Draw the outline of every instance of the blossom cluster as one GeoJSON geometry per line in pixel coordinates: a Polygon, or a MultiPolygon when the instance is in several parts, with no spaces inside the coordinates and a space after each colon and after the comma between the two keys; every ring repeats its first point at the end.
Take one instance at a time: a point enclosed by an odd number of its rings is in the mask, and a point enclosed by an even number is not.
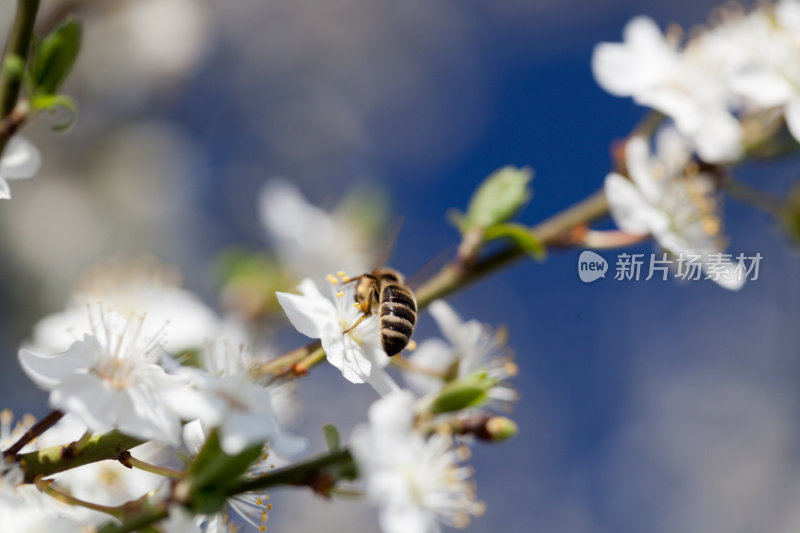
{"type": "MultiPolygon", "coordinates": [[[[55,474],[46,480],[48,488],[85,503],[72,507],[51,502],[52,498],[23,483],[24,472],[15,461],[0,476],[0,505],[26,502],[13,516],[34,528],[57,522],[64,531],[92,530],[110,519],[98,506],[110,509],[137,500],[162,501],[172,492],[168,480],[175,464],[190,468],[193,459],[202,456],[212,434],[223,453],[233,457],[253,448],[264,451],[243,475],[252,480],[268,474],[274,462],[301,455],[308,443],[284,430],[289,413],[281,399],[285,385],[257,370],[270,362],[246,347],[246,328],[221,317],[194,295],[181,287],[175,271],[148,258],[128,264],[115,259],[94,267],[78,287],[66,309],[44,318],[35,326],[31,341],[18,352],[25,373],[41,388],[49,392],[49,404],[65,417],[20,451],[26,453],[55,446],[77,446],[89,436],[115,430],[146,443],[130,450],[132,463],[101,461],[55,474]]],[[[329,277],[330,296],[325,296],[310,278],[299,285],[300,294],[278,293],[278,298],[292,324],[306,336],[320,338],[328,361],[351,383],[369,382],[382,397],[369,409],[369,422],[357,428],[349,445],[367,497],[381,506],[381,523],[383,531],[437,531],[440,523],[463,527],[484,508],[476,499],[470,468],[462,466],[466,448],[454,441],[472,436],[498,441],[513,432],[513,423],[486,410],[494,400],[508,407],[517,397],[506,381],[517,373],[501,334],[476,321],[463,321],[445,301],[434,301],[430,309],[446,340],[435,338],[422,342],[415,354],[401,360],[408,389],[402,389],[388,371],[390,359],[381,347],[378,317],[365,314],[356,303],[354,283],[343,274],[329,277]],[[464,388],[480,393],[465,403],[461,399],[464,388]]],[[[267,494],[257,491],[232,495],[223,512],[192,517],[176,506],[162,525],[163,531],[220,531],[233,526],[228,510],[262,531],[269,507],[267,494]]],[[[2,445],[7,450],[32,422],[12,432],[6,419],[2,445]]]]}
{"type": "MultiPolygon", "coordinates": [[[[636,132],[626,142],[620,170],[607,174],[605,189],[613,219],[622,230],[633,235],[651,235],[664,250],[676,256],[682,254],[707,258],[723,252],[727,244],[724,232],[720,190],[727,178],[725,165],[740,161],[750,152],[778,142],[783,124],[795,140],[800,140],[800,71],[797,58],[800,53],[800,1],[782,0],[774,4],[763,4],[748,12],[730,9],[723,11],[719,22],[698,32],[683,45],[676,29],[663,34],[653,20],[643,16],[632,19],[624,29],[623,43],[601,43],[595,47],[592,66],[597,83],[616,96],[628,96],[671,119],[656,132],[652,154],[648,132],[636,132]]],[[[744,279],[740,276],[719,276],[712,278],[720,285],[733,291],[742,287],[744,279]]],[[[732,273],[736,266],[731,263],[726,268],[732,273]]]]}
{"type": "MultiPolygon", "coordinates": [[[[279,403],[280,387],[264,383],[251,371],[264,361],[245,346],[243,329],[221,319],[194,295],[176,285],[175,272],[150,260],[139,260],[130,268],[116,260],[96,269],[78,288],[68,308],[37,323],[31,343],[18,352],[23,371],[39,386],[49,392],[49,404],[67,416],[33,443],[33,450],[80,441],[82,435],[102,433],[113,429],[148,443],[131,451],[134,457],[160,466],[179,462],[180,455],[195,456],[212,432],[217,435],[222,452],[234,456],[248,448],[268,446],[269,452],[291,457],[305,451],[306,440],[285,432],[283,420],[274,406],[279,403]]],[[[148,472],[127,469],[117,462],[104,461],[54,475],[54,487],[97,505],[119,505],[148,495],[155,498],[166,490],[165,478],[148,472]]],[[[229,504],[253,523],[251,507],[265,513],[265,503],[254,494],[243,494],[229,504]]],[[[192,531],[202,525],[208,532],[228,518],[219,515],[201,517],[192,531]]],[[[76,517],[79,523],[101,523],[110,517],[94,511],[76,517]]],[[[262,475],[267,464],[266,458],[252,466],[248,475],[262,475]]],[[[20,490],[10,475],[3,476],[12,497],[20,490]]]]}
{"type": "Polygon", "coordinates": [[[618,96],[630,96],[638,103],[652,108],[672,118],[678,131],[687,138],[702,160],[713,164],[734,162],[741,158],[751,146],[764,140],[761,136],[771,133],[775,121],[783,120],[794,138],[800,141],[800,68],[796,59],[800,49],[797,37],[800,26],[800,3],[796,0],[781,0],[774,4],[763,4],[748,12],[733,7],[722,12],[718,22],[681,44],[678,30],[663,34],[652,19],[643,16],[632,19],[625,28],[622,43],[600,43],[595,50],[592,65],[596,80],[607,91],[618,96]],[[753,139],[746,129],[760,132],[753,139]],[[754,121],[762,126],[755,128],[754,121]]]}

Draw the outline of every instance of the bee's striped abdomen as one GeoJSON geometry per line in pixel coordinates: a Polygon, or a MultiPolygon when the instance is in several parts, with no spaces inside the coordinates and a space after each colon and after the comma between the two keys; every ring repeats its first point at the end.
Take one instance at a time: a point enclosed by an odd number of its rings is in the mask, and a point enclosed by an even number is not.
{"type": "Polygon", "coordinates": [[[388,282],[382,284],[380,297],[379,314],[381,337],[381,342],[385,352],[390,356],[397,354],[407,346],[415,328],[417,307],[413,294],[405,287],[397,283],[388,282]]]}

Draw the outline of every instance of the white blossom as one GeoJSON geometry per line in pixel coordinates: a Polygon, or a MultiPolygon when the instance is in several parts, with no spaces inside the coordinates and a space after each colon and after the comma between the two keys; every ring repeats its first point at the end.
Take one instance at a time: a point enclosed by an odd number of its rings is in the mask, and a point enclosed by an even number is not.
{"type": "Polygon", "coordinates": [[[442,377],[436,377],[420,372],[411,371],[404,373],[404,378],[409,385],[418,392],[425,394],[437,392],[445,384],[445,379],[450,380],[467,377],[479,371],[487,371],[489,376],[498,380],[498,385],[489,390],[488,396],[493,399],[507,402],[516,400],[517,396],[515,391],[502,383],[502,380],[516,375],[517,368],[510,359],[502,336],[495,333],[491,327],[476,320],[463,321],[453,308],[443,300],[435,300],[428,308],[446,341],[438,338],[424,340],[409,358],[409,362],[416,368],[437,373],[442,377]]]}
{"type": "Polygon", "coordinates": [[[708,162],[717,163],[737,160],[742,153],[742,134],[739,122],[728,107],[730,97],[728,88],[718,75],[714,65],[707,62],[702,54],[682,53],[674,36],[664,36],[652,19],[639,16],[630,21],[623,30],[624,43],[601,43],[596,46],[592,60],[592,67],[596,80],[605,90],[617,96],[630,96],[638,103],[655,109],[671,117],[679,131],[691,140],[701,158],[708,162]]]}
{"type": "Polygon", "coordinates": [[[224,452],[233,455],[242,452],[245,448],[269,441],[270,447],[285,455],[295,455],[306,448],[305,440],[288,434],[283,429],[273,406],[271,387],[260,386],[252,381],[249,372],[252,367],[252,355],[243,347],[223,339],[215,342],[208,342],[204,350],[199,354],[202,368],[181,367],[176,371],[191,380],[187,386],[168,392],[167,396],[171,408],[185,420],[199,420],[206,429],[218,428],[220,433],[220,444],[224,452]]]}
{"type": "Polygon", "coordinates": [[[409,391],[401,390],[379,399],[369,408],[369,424],[356,428],[351,443],[351,449],[365,483],[366,493],[370,499],[380,505],[380,525],[384,533],[432,533],[440,531],[440,522],[452,526],[463,527],[468,524],[470,515],[479,515],[483,510],[483,505],[476,501],[472,485],[468,480],[472,470],[459,465],[459,450],[452,447],[452,440],[448,435],[436,434],[426,439],[413,430],[414,408],[414,397],[409,391]]]}
{"type": "Polygon", "coordinates": [[[342,213],[330,213],[309,203],[296,186],[285,180],[274,180],[261,187],[258,210],[261,222],[269,237],[283,266],[299,278],[309,277],[317,281],[323,279],[326,274],[341,269],[350,272],[362,272],[370,270],[374,261],[369,240],[360,227],[342,213]]]}
{"type": "Polygon", "coordinates": [[[7,180],[27,179],[33,177],[39,169],[41,162],[41,158],[39,153],[35,146],[21,136],[17,135],[10,139],[4,149],[0,158],[0,199],[11,199],[10,187],[7,180]]]}
{"type": "Polygon", "coordinates": [[[96,531],[91,525],[85,524],[71,517],[62,515],[56,511],[57,507],[55,501],[51,500],[52,505],[45,505],[40,502],[32,502],[27,499],[7,494],[0,494],[0,531],[19,533],[90,533],[96,531]]]}
{"type": "Polygon", "coordinates": [[[200,526],[200,521],[188,511],[179,505],[175,504],[170,506],[167,518],[158,523],[157,530],[161,533],[202,533],[203,531],[200,526]]]}
{"type": "Polygon", "coordinates": [[[143,325],[148,335],[159,334],[164,349],[177,354],[180,350],[201,348],[206,338],[214,335],[221,326],[219,320],[213,311],[190,292],[180,288],[180,277],[177,271],[160,264],[154,260],[141,259],[129,262],[109,261],[99,264],[90,270],[74,292],[71,302],[65,310],[43,318],[33,328],[32,349],[51,354],[61,353],[90,330],[89,316],[86,312],[86,306],[102,302],[104,306],[124,316],[146,314],[148,318],[143,325]]]}
{"type": "Polygon", "coordinates": [[[697,48],[716,62],[725,66],[731,92],[740,98],[744,114],[753,114],[773,109],[783,112],[789,131],[800,142],[800,63],[797,59],[800,53],[800,2],[793,0],[782,0],[770,8],[761,6],[748,13],[729,17],[726,21],[698,38],[697,48]]]}
{"type": "Polygon", "coordinates": [[[76,74],[93,94],[95,101],[112,98],[117,108],[122,105],[141,104],[151,92],[181,80],[195,70],[210,51],[215,38],[215,24],[207,2],[203,0],[138,0],[134,2],[124,2],[106,6],[85,29],[85,43],[81,51],[81,60],[76,66],[76,74]]]}
{"type": "Polygon", "coordinates": [[[700,157],[710,163],[733,162],[742,156],[744,142],[757,144],[764,140],[757,137],[744,139],[740,120],[756,120],[748,129],[758,134],[763,129],[756,125],[782,115],[792,135],[800,141],[800,63],[796,60],[800,52],[800,1],[782,0],[772,5],[762,4],[748,12],[736,7],[721,10],[714,25],[698,32],[681,47],[677,33],[662,34],[655,22],[645,17],[636,17],[625,27],[622,43],[600,43],[595,49],[592,64],[595,77],[603,88],[616,96],[631,96],[637,103],[651,107],[671,117],[679,131],[689,139],[700,157]]]}
{"type": "Polygon", "coordinates": [[[168,375],[159,363],[164,354],[158,332],[150,334],[145,331],[146,317],[131,317],[128,321],[115,311],[108,311],[99,305],[89,309],[91,332],[84,335],[83,340],[75,341],[64,354],[53,356],[38,354],[26,349],[19,350],[19,358],[24,371],[39,387],[50,391],[50,406],[75,414],[93,431],[105,431],[114,428],[132,436],[169,443],[178,443],[181,420],[167,408],[164,399],[164,392],[186,384],[186,378],[168,375]]]}
{"type": "Polygon", "coordinates": [[[314,282],[306,278],[299,286],[300,295],[278,292],[278,300],[293,326],[301,333],[311,338],[320,339],[328,361],[341,371],[343,376],[352,383],[368,382],[382,395],[397,389],[397,386],[384,369],[389,360],[381,345],[378,317],[373,314],[366,317],[355,327],[356,322],[362,318],[362,314],[355,305],[355,283],[344,283],[340,292],[336,292],[339,285],[331,284],[331,299],[323,296],[314,282]]]}
{"type": "MultiPolygon", "coordinates": [[[[656,139],[656,153],[651,155],[647,140],[639,136],[632,137],[625,146],[627,172],[630,180],[617,173],[610,173],[605,179],[605,190],[612,218],[619,228],[631,234],[643,235],[651,234],[661,247],[674,255],[701,256],[705,263],[710,254],[720,253],[724,247],[720,206],[714,194],[714,185],[710,176],[700,171],[692,164],[690,148],[680,134],[674,129],[668,127],[661,130],[656,139]]],[[[730,263],[729,276],[720,276],[714,280],[725,288],[736,290],[742,286],[744,279],[734,273],[735,267],[730,263]]]]}

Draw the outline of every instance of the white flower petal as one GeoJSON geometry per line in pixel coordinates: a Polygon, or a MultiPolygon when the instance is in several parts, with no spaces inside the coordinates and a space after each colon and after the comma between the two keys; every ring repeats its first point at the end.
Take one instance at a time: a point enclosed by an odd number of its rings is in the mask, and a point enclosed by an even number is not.
{"type": "Polygon", "coordinates": [[[628,96],[633,95],[655,84],[670,69],[670,64],[674,59],[672,50],[668,47],[660,30],[652,19],[645,17],[636,17],[627,24],[624,33],[624,43],[600,43],[595,47],[592,59],[592,70],[595,78],[599,85],[608,92],[617,96],[628,96]]]}
{"type": "Polygon", "coordinates": [[[320,338],[323,329],[331,323],[331,319],[335,314],[335,309],[331,301],[320,295],[318,297],[277,292],[278,301],[292,324],[299,332],[311,338],[320,338]]]}
{"type": "Polygon", "coordinates": [[[11,197],[10,191],[10,187],[7,181],[0,176],[0,199],[10,199],[11,197]]]}
{"type": "Polygon", "coordinates": [[[27,179],[33,177],[39,169],[41,163],[41,159],[38,151],[34,145],[20,136],[14,136],[8,143],[0,160],[0,177],[7,179],[27,179]]]}
{"type": "Polygon", "coordinates": [[[631,181],[616,173],[607,174],[605,182],[605,193],[608,200],[611,215],[616,225],[622,230],[632,234],[643,235],[650,233],[651,229],[651,223],[653,219],[651,206],[647,204],[639,191],[631,181]]]}
{"type": "Polygon", "coordinates": [[[50,397],[50,406],[75,415],[91,430],[97,432],[102,432],[112,429],[113,424],[108,421],[110,410],[115,408],[109,401],[107,392],[96,377],[88,374],[75,374],[67,379],[62,380],[59,384],[59,388],[52,391],[50,397]]]}
{"type": "Polygon", "coordinates": [[[785,119],[789,130],[793,137],[800,143],[800,94],[797,94],[788,104],[785,111],[785,119]]]}
{"type": "Polygon", "coordinates": [[[463,333],[463,322],[461,318],[451,306],[442,300],[436,300],[430,304],[429,309],[444,337],[454,345],[458,343],[460,338],[463,333]]]}
{"type": "Polygon", "coordinates": [[[383,506],[379,515],[380,526],[383,533],[436,533],[441,530],[434,520],[432,515],[416,505],[414,505],[410,502],[395,502],[383,506]]]}
{"type": "Polygon", "coordinates": [[[651,167],[650,156],[650,152],[647,139],[640,136],[634,136],[625,144],[626,166],[631,180],[646,201],[652,203],[658,201],[662,193],[661,187],[653,178],[653,171],[651,167]]]}
{"type": "Polygon", "coordinates": [[[369,376],[365,380],[382,396],[386,396],[400,389],[399,387],[387,372],[381,366],[375,366],[369,376]]]}
{"type": "Polygon", "coordinates": [[[74,374],[76,368],[86,368],[91,365],[92,359],[87,353],[86,343],[92,340],[75,342],[75,349],[68,354],[53,356],[40,355],[26,349],[20,349],[18,356],[21,365],[26,374],[41,388],[49,391],[61,381],[74,374]]]}
{"type": "MultiPolygon", "coordinates": [[[[415,367],[442,373],[446,372],[456,360],[456,355],[451,346],[441,339],[433,338],[422,342],[409,358],[409,362],[415,367]]],[[[424,395],[439,391],[445,383],[443,379],[427,375],[423,373],[410,371],[402,373],[404,380],[416,392],[424,395]]]]}
{"type": "Polygon", "coordinates": [[[694,131],[688,133],[690,137],[696,146],[697,152],[701,159],[707,162],[716,164],[733,162],[741,158],[742,152],[742,134],[740,122],[728,112],[723,110],[705,112],[698,126],[694,131]]]}
{"type": "Polygon", "coordinates": [[[760,107],[767,108],[783,105],[797,92],[789,80],[784,77],[780,76],[778,72],[760,69],[750,69],[737,75],[731,82],[731,89],[737,94],[747,99],[760,107]]]}
{"type": "Polygon", "coordinates": [[[415,397],[410,391],[404,390],[398,390],[397,392],[373,403],[370,407],[368,412],[368,416],[370,424],[376,431],[390,435],[407,433],[412,426],[415,414],[413,407],[415,401],[415,397]]]}

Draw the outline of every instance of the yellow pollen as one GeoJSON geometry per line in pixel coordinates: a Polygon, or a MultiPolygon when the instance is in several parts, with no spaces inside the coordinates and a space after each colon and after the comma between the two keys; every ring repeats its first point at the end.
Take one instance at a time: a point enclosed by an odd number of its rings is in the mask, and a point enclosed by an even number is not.
{"type": "Polygon", "coordinates": [[[353,307],[358,308],[360,307],[360,304],[357,302],[353,304],[353,307]]]}
{"type": "Polygon", "coordinates": [[[345,272],[341,270],[339,271],[337,271],[336,275],[340,278],[345,279],[343,278],[347,278],[347,276],[345,272]]]}
{"type": "Polygon", "coordinates": [[[331,274],[327,274],[329,275],[326,275],[326,280],[333,285],[337,285],[338,283],[338,281],[336,277],[331,274]]]}
{"type": "Polygon", "coordinates": [[[716,235],[719,231],[720,225],[717,219],[708,215],[707,217],[704,217],[701,223],[704,231],[709,235],[716,235]]]}
{"type": "Polygon", "coordinates": [[[461,529],[465,528],[469,525],[470,521],[470,517],[465,513],[456,513],[453,519],[453,525],[457,528],[461,529]]]}
{"type": "Polygon", "coordinates": [[[262,525],[261,526],[260,525],[258,529],[261,533],[262,532],[266,531],[266,526],[262,525]]]}
{"type": "Polygon", "coordinates": [[[417,344],[416,341],[412,340],[408,343],[408,344],[406,348],[409,351],[413,351],[417,348],[417,344]]]}
{"type": "Polygon", "coordinates": [[[261,504],[262,506],[263,502],[262,498],[258,497],[256,500],[256,504],[260,506],[261,504]]]}
{"type": "Polygon", "coordinates": [[[483,501],[479,501],[474,503],[471,509],[472,514],[476,516],[480,516],[485,513],[486,509],[486,505],[483,501]]]}
{"type": "Polygon", "coordinates": [[[519,369],[515,363],[511,361],[507,361],[503,366],[505,373],[510,377],[514,377],[518,375],[519,369]]]}
{"type": "Polygon", "coordinates": [[[465,461],[469,459],[471,455],[471,453],[468,447],[464,446],[459,446],[456,450],[456,454],[457,456],[460,461],[465,461]]]}
{"type": "Polygon", "coordinates": [[[342,297],[344,296],[344,292],[340,291],[341,292],[337,292],[336,295],[338,297],[342,297]]]}
{"type": "Polygon", "coordinates": [[[268,504],[267,503],[266,508],[269,511],[273,509],[272,504],[268,504]]]}
{"type": "Polygon", "coordinates": [[[262,511],[260,518],[260,520],[262,523],[267,521],[267,511],[262,511]]]}

